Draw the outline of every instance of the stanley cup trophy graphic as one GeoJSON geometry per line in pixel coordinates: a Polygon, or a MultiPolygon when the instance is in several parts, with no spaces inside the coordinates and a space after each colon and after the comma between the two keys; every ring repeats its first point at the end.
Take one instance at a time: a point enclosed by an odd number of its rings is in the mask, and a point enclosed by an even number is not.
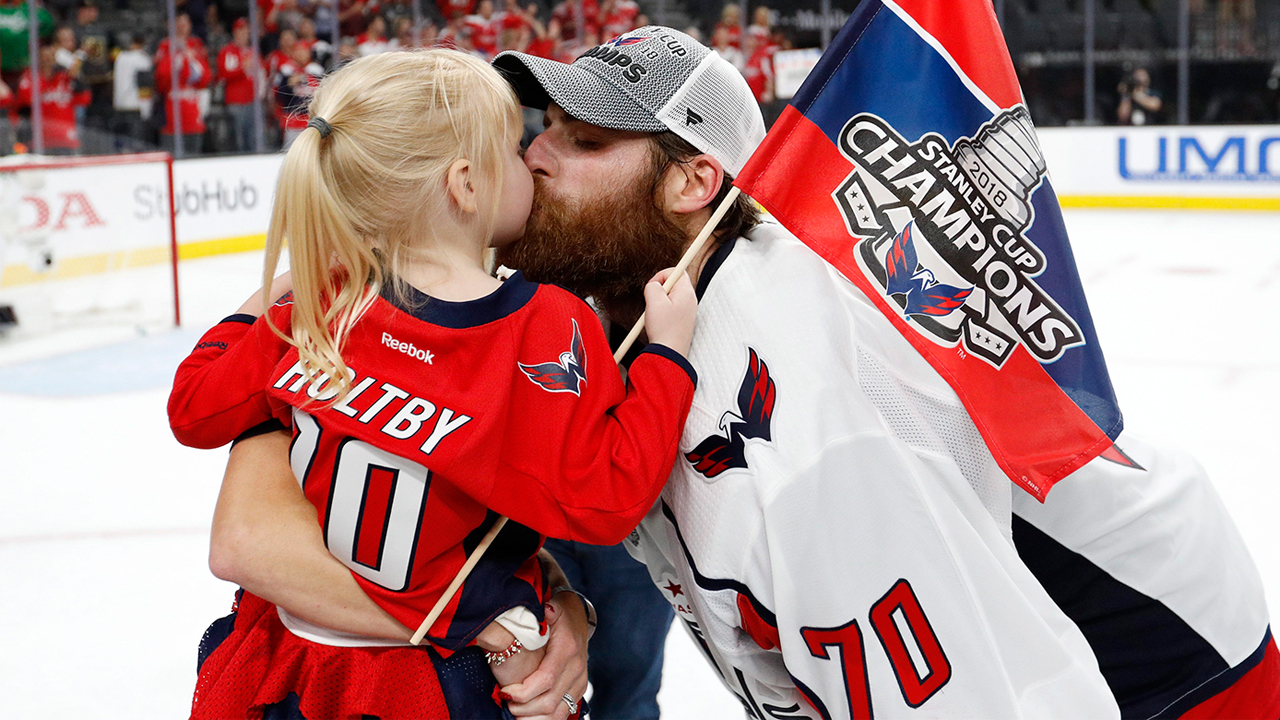
{"type": "Polygon", "coordinates": [[[1031,225],[1032,213],[1030,205],[1030,194],[1041,184],[1046,168],[1029,115],[1023,106],[1002,113],[986,124],[972,140],[965,138],[957,141],[953,149],[959,168],[989,202],[992,209],[1020,231],[1024,231],[1031,225]]]}
{"type": "Polygon", "coordinates": [[[1001,112],[970,137],[961,137],[952,144],[933,132],[910,143],[878,116],[862,113],[849,120],[838,139],[842,151],[855,168],[832,195],[852,237],[859,239],[854,253],[862,270],[879,284],[917,330],[937,344],[955,346],[962,341],[967,350],[999,368],[1020,342],[1042,362],[1053,361],[1068,347],[1084,341],[1077,326],[1032,280],[1045,268],[1044,256],[1025,234],[1035,220],[1031,199],[1047,170],[1027,110],[1020,106],[1001,112]]]}

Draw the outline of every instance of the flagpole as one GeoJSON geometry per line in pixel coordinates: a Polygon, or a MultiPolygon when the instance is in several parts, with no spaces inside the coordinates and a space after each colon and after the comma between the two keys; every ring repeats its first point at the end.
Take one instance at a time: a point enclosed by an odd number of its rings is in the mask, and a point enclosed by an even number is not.
{"type": "MultiPolygon", "coordinates": [[[[664,291],[669,292],[694,259],[700,253],[716,227],[741,193],[740,189],[734,186],[714,212],[667,279],[663,286],[664,291]]],[[[643,312],[614,355],[615,362],[620,362],[634,343],[645,326],[645,316],[643,312]]]]}
{"type": "Polygon", "coordinates": [[[457,575],[428,614],[410,640],[411,644],[420,645],[429,629],[442,613],[444,609],[497,536],[509,519],[504,516],[499,516],[495,523],[488,531],[478,546],[467,559],[457,575]]]}

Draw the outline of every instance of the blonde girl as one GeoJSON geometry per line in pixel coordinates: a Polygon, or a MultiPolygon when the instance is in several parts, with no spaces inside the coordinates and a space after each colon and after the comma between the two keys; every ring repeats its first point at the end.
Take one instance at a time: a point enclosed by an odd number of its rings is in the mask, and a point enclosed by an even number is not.
{"type": "Polygon", "coordinates": [[[207,333],[178,371],[169,405],[171,426],[181,443],[215,448],[266,422],[292,428],[291,462],[333,554],[348,566],[366,593],[407,629],[417,628],[483,534],[504,514],[510,522],[427,633],[428,647],[335,632],[245,593],[228,637],[211,650],[201,669],[193,717],[235,717],[288,700],[305,717],[500,717],[493,685],[518,682],[537,666],[544,637],[544,580],[536,554],[546,536],[612,545],[627,535],[656,499],[671,467],[696,380],[686,356],[697,302],[686,277],[668,298],[660,288],[663,272],[645,289],[651,342],[622,382],[595,314],[579,299],[559,288],[531,283],[518,274],[501,283],[485,270],[486,250],[519,238],[533,199],[532,180],[520,154],[521,116],[512,89],[490,66],[464,53],[439,49],[363,57],[323,81],[310,107],[311,124],[289,149],[281,170],[269,234],[263,286],[267,289],[287,242],[293,289],[258,318],[250,311],[276,296],[270,290],[207,333]]]}

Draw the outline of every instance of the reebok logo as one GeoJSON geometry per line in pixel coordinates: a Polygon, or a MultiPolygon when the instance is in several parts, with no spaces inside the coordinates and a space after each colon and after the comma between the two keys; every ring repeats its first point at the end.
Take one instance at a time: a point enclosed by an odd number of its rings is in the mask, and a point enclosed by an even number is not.
{"type": "Polygon", "coordinates": [[[411,343],[405,343],[396,339],[388,333],[382,332],[381,342],[386,346],[401,352],[429,364],[433,364],[433,354],[426,350],[418,348],[411,343]]]}
{"type": "Polygon", "coordinates": [[[686,126],[695,125],[704,122],[704,118],[690,108],[686,108],[686,126]]]}

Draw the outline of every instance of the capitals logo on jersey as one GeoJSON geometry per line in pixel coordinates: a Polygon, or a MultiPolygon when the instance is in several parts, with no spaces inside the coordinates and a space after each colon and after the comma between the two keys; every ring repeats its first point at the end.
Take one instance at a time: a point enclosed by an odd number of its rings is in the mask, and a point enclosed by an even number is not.
{"type": "Polygon", "coordinates": [[[768,368],[753,348],[749,348],[748,367],[738,393],[738,413],[728,411],[721,417],[719,425],[725,435],[713,435],[703,440],[685,456],[695,470],[708,478],[714,478],[730,468],[746,468],[745,446],[748,439],[771,440],[771,421],[776,399],[776,387],[768,368]]]}
{"type": "Polygon", "coordinates": [[[569,351],[561,353],[558,361],[538,364],[528,364],[518,363],[520,368],[530,380],[548,392],[567,392],[580,396],[581,385],[586,382],[585,355],[582,338],[575,319],[572,323],[572,337],[569,351]]]}
{"type": "Polygon", "coordinates": [[[641,43],[650,38],[646,36],[634,37],[621,36],[603,44],[615,47],[623,47],[641,43]]]}

